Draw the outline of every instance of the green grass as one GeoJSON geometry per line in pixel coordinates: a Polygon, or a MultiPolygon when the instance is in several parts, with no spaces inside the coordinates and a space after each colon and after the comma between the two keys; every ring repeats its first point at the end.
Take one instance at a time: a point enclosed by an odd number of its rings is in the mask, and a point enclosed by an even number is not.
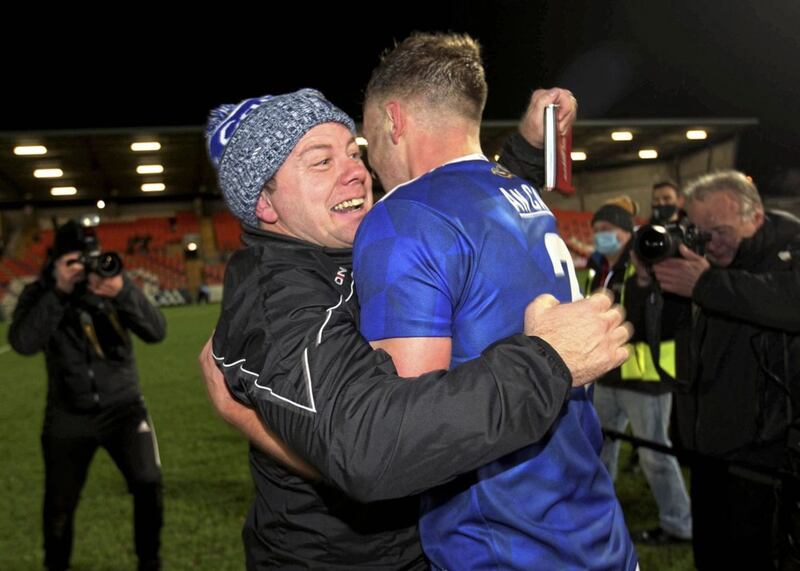
{"type": "MultiPolygon", "coordinates": [[[[137,344],[136,350],[143,391],[157,430],[164,480],[165,523],[162,535],[164,569],[169,570],[240,570],[245,567],[240,532],[253,493],[246,457],[247,443],[213,413],[200,380],[196,356],[216,322],[219,305],[165,308],[169,328],[166,342],[155,345],[137,344]]],[[[29,358],[6,352],[0,354],[1,387],[0,424],[3,430],[0,451],[0,570],[42,570],[41,506],[43,490],[43,467],[38,443],[47,386],[42,355],[29,358]]],[[[132,506],[123,479],[103,449],[95,457],[76,517],[73,571],[101,571],[136,568],[132,537],[132,506]]],[[[657,525],[657,511],[642,476],[621,470],[617,487],[629,527],[634,531],[657,525]]],[[[693,568],[689,547],[638,548],[642,570],[689,570],[693,568]]],[[[6,344],[7,324],[0,323],[0,348],[6,344]]],[[[626,463],[627,448],[623,445],[622,466],[626,463]]]]}
{"type": "MultiPolygon", "coordinates": [[[[621,447],[619,468],[616,486],[617,494],[623,509],[626,521],[631,533],[659,526],[657,507],[641,470],[631,470],[628,465],[632,447],[627,443],[622,443],[621,447]]],[[[690,571],[695,569],[690,545],[650,546],[636,545],[641,571],[690,571]]]]}
{"type": "MultiPolygon", "coordinates": [[[[164,309],[169,328],[167,341],[155,345],[137,344],[136,352],[144,394],[157,431],[164,479],[165,523],[162,536],[164,569],[241,570],[245,563],[239,534],[253,493],[246,457],[247,444],[214,414],[200,381],[196,355],[211,332],[219,311],[218,305],[164,309]]],[[[46,385],[43,357],[24,358],[8,351],[0,355],[3,397],[0,401],[0,416],[4,437],[0,442],[0,458],[4,458],[0,472],[0,570],[38,570],[42,568],[41,506],[43,490],[43,466],[38,443],[44,406],[46,385]]],[[[76,516],[73,571],[135,569],[136,563],[132,538],[132,504],[123,479],[105,451],[100,450],[94,459],[76,516]]],[[[5,345],[7,324],[0,324],[0,345],[5,345]]]]}

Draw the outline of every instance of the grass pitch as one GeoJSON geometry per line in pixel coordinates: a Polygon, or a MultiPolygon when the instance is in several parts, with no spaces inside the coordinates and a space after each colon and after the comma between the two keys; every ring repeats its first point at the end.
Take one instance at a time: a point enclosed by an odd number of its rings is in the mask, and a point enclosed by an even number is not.
{"type": "MultiPolygon", "coordinates": [[[[196,356],[210,334],[218,316],[219,304],[163,309],[168,322],[168,338],[162,343],[150,346],[137,341],[136,351],[143,393],[155,425],[160,448],[164,483],[165,523],[162,536],[164,570],[244,570],[240,531],[254,491],[247,466],[247,443],[214,414],[201,383],[196,356]]],[[[43,492],[43,469],[39,440],[45,401],[46,379],[43,356],[22,357],[7,349],[7,323],[0,323],[0,371],[2,394],[0,401],[0,459],[0,569],[9,571],[42,570],[41,508],[43,492]]],[[[132,535],[132,505],[123,479],[106,453],[101,449],[94,459],[76,516],[72,571],[108,571],[136,569],[132,535]]],[[[617,487],[630,529],[637,530],[657,525],[656,508],[642,475],[621,469],[617,487]]],[[[642,570],[693,570],[689,547],[638,548],[642,570]]],[[[623,445],[622,466],[626,463],[628,449],[623,445]]]]}

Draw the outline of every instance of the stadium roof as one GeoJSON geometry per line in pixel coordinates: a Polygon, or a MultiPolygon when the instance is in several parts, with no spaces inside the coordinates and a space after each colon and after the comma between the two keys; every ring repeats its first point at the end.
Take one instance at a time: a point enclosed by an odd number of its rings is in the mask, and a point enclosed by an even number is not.
{"type": "MultiPolygon", "coordinates": [[[[200,197],[219,197],[213,171],[206,157],[202,128],[198,126],[20,132],[0,132],[0,204],[7,208],[26,205],[87,204],[101,200],[125,203],[153,200],[185,200],[200,197]],[[15,148],[20,146],[38,146],[46,148],[46,154],[15,155],[15,148]],[[160,149],[139,152],[132,150],[132,143],[158,142],[160,149]],[[59,169],[62,175],[54,178],[37,178],[33,173],[40,169],[59,169]],[[52,188],[73,188],[74,195],[52,196],[52,188]],[[163,184],[163,190],[145,192],[142,187],[147,184],[163,184]],[[142,166],[151,171],[161,168],[162,172],[137,172],[142,166]]],[[[573,151],[584,151],[587,159],[574,162],[574,171],[581,172],[640,163],[639,150],[656,149],[659,160],[666,160],[737,137],[744,130],[758,123],[755,119],[700,118],[696,119],[650,119],[582,120],[576,124],[573,137],[573,151]],[[631,141],[613,141],[610,134],[616,131],[630,132],[631,141]],[[705,132],[706,139],[688,139],[688,130],[705,132]]],[[[482,130],[482,146],[489,157],[498,152],[503,140],[516,129],[516,121],[486,121],[482,130]]]]}

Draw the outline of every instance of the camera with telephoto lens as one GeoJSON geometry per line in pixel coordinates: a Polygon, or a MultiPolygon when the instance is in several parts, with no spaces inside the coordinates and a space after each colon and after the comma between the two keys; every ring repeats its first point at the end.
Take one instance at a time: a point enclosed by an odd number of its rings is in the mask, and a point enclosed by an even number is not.
{"type": "Polygon", "coordinates": [[[683,244],[696,253],[702,256],[705,252],[705,247],[712,237],[709,233],[700,231],[695,225],[675,222],[663,224],[648,224],[641,227],[635,233],[633,245],[633,250],[642,262],[648,265],[652,265],[670,257],[680,257],[679,246],[683,244]]]}
{"type": "Polygon", "coordinates": [[[113,277],[118,275],[122,272],[123,264],[121,257],[115,252],[102,252],[93,228],[87,227],[83,229],[81,237],[83,244],[82,252],[79,258],[69,263],[71,265],[75,263],[83,264],[86,273],[94,273],[104,278],[113,277]]]}

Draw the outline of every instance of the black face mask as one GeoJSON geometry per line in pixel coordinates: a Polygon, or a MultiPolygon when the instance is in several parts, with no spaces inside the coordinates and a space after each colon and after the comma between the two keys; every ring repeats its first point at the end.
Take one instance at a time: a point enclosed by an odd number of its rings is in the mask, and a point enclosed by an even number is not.
{"type": "Polygon", "coordinates": [[[652,207],[652,217],[654,222],[666,223],[674,216],[677,211],[677,206],[673,204],[666,205],[660,205],[652,207]]]}

